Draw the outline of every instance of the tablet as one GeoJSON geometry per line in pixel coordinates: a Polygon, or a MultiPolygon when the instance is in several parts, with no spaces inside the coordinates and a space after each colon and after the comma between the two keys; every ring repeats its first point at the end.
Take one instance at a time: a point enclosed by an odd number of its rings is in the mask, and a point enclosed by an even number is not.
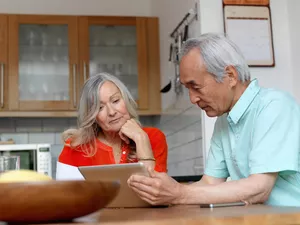
{"type": "Polygon", "coordinates": [[[136,174],[141,174],[146,176],[150,176],[146,168],[143,163],[139,162],[137,163],[117,164],[113,164],[97,166],[87,166],[77,167],[85,179],[86,180],[114,181],[118,180],[121,186],[118,194],[115,198],[107,207],[110,208],[123,208],[144,207],[151,207],[151,205],[139,198],[139,197],[132,189],[128,187],[127,181],[131,175],[136,174]]]}

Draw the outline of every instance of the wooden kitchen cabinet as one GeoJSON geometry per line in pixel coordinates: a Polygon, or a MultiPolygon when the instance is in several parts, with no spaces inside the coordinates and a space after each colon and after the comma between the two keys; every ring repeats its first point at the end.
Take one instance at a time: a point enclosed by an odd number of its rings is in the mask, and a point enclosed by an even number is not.
{"type": "Polygon", "coordinates": [[[120,78],[125,84],[138,102],[138,107],[140,115],[151,115],[160,113],[160,80],[158,18],[130,17],[86,16],[19,15],[0,15],[0,46],[2,50],[0,54],[0,71],[4,71],[0,75],[0,97],[1,103],[0,116],[43,117],[65,117],[76,116],[80,93],[83,84],[88,77],[100,72],[108,72],[120,78]]]}
{"type": "Polygon", "coordinates": [[[54,16],[10,15],[8,28],[9,30],[9,52],[8,56],[9,60],[9,78],[8,82],[9,88],[9,110],[18,111],[49,111],[74,110],[77,108],[78,92],[79,87],[78,84],[78,42],[77,17],[73,16],[54,16]]]}
{"type": "Polygon", "coordinates": [[[8,109],[8,96],[7,94],[8,90],[7,86],[8,78],[8,16],[4,15],[0,15],[0,112],[8,109]]]}
{"type": "Polygon", "coordinates": [[[125,83],[131,93],[138,103],[138,106],[140,114],[156,114],[160,113],[160,88],[159,55],[158,18],[130,17],[79,17],[79,55],[81,78],[80,85],[82,86],[87,78],[100,72],[108,72],[116,76],[125,83]]]}

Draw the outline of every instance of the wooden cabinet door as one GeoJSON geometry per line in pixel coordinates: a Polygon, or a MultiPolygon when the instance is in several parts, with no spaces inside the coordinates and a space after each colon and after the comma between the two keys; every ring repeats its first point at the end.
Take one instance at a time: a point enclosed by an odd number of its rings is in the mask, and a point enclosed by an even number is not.
{"type": "Polygon", "coordinates": [[[76,110],[78,104],[79,86],[78,43],[78,38],[77,17],[73,16],[56,16],[22,15],[9,15],[9,55],[9,78],[8,82],[9,86],[9,109],[13,111],[72,111],[76,110]]]}
{"type": "Polygon", "coordinates": [[[0,111],[3,111],[7,110],[8,102],[8,98],[7,94],[8,88],[7,82],[8,78],[7,74],[8,70],[8,41],[8,17],[5,15],[0,15],[0,66],[0,111]]]}
{"type": "Polygon", "coordinates": [[[148,85],[148,99],[149,97],[147,110],[140,110],[140,114],[153,115],[157,115],[161,114],[161,109],[160,76],[160,55],[159,22],[158,18],[152,17],[154,18],[146,18],[146,23],[147,45],[147,54],[148,64],[147,62],[148,70],[148,77],[146,81],[148,85]]]}
{"type": "Polygon", "coordinates": [[[79,53],[80,61],[81,87],[88,77],[101,72],[107,72],[119,78],[127,87],[138,103],[138,107],[145,110],[149,109],[149,92],[148,75],[149,71],[148,66],[147,23],[147,19],[143,18],[129,17],[104,17],[100,16],[92,17],[79,17],[79,53]]]}

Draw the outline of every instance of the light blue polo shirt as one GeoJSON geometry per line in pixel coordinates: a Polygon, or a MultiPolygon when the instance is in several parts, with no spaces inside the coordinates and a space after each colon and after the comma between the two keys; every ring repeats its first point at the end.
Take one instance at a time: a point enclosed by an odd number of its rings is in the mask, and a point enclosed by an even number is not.
{"type": "Polygon", "coordinates": [[[266,204],[282,206],[300,206],[300,107],[292,97],[287,93],[272,89],[261,88],[258,84],[258,80],[253,80],[229,113],[225,114],[218,118],[215,124],[214,131],[211,141],[211,145],[204,174],[219,178],[226,178],[230,176],[232,180],[238,180],[247,177],[252,174],[275,172],[279,173],[278,178],[266,204]]]}

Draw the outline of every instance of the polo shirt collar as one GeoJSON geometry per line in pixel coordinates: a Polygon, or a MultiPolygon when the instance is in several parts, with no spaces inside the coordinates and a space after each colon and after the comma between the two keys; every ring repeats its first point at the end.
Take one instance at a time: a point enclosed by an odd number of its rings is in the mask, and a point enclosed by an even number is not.
{"type": "Polygon", "coordinates": [[[246,89],[234,106],[229,113],[228,116],[231,120],[233,123],[237,124],[240,119],[246,111],[260,90],[261,89],[258,83],[257,79],[253,79],[246,89]]]}

